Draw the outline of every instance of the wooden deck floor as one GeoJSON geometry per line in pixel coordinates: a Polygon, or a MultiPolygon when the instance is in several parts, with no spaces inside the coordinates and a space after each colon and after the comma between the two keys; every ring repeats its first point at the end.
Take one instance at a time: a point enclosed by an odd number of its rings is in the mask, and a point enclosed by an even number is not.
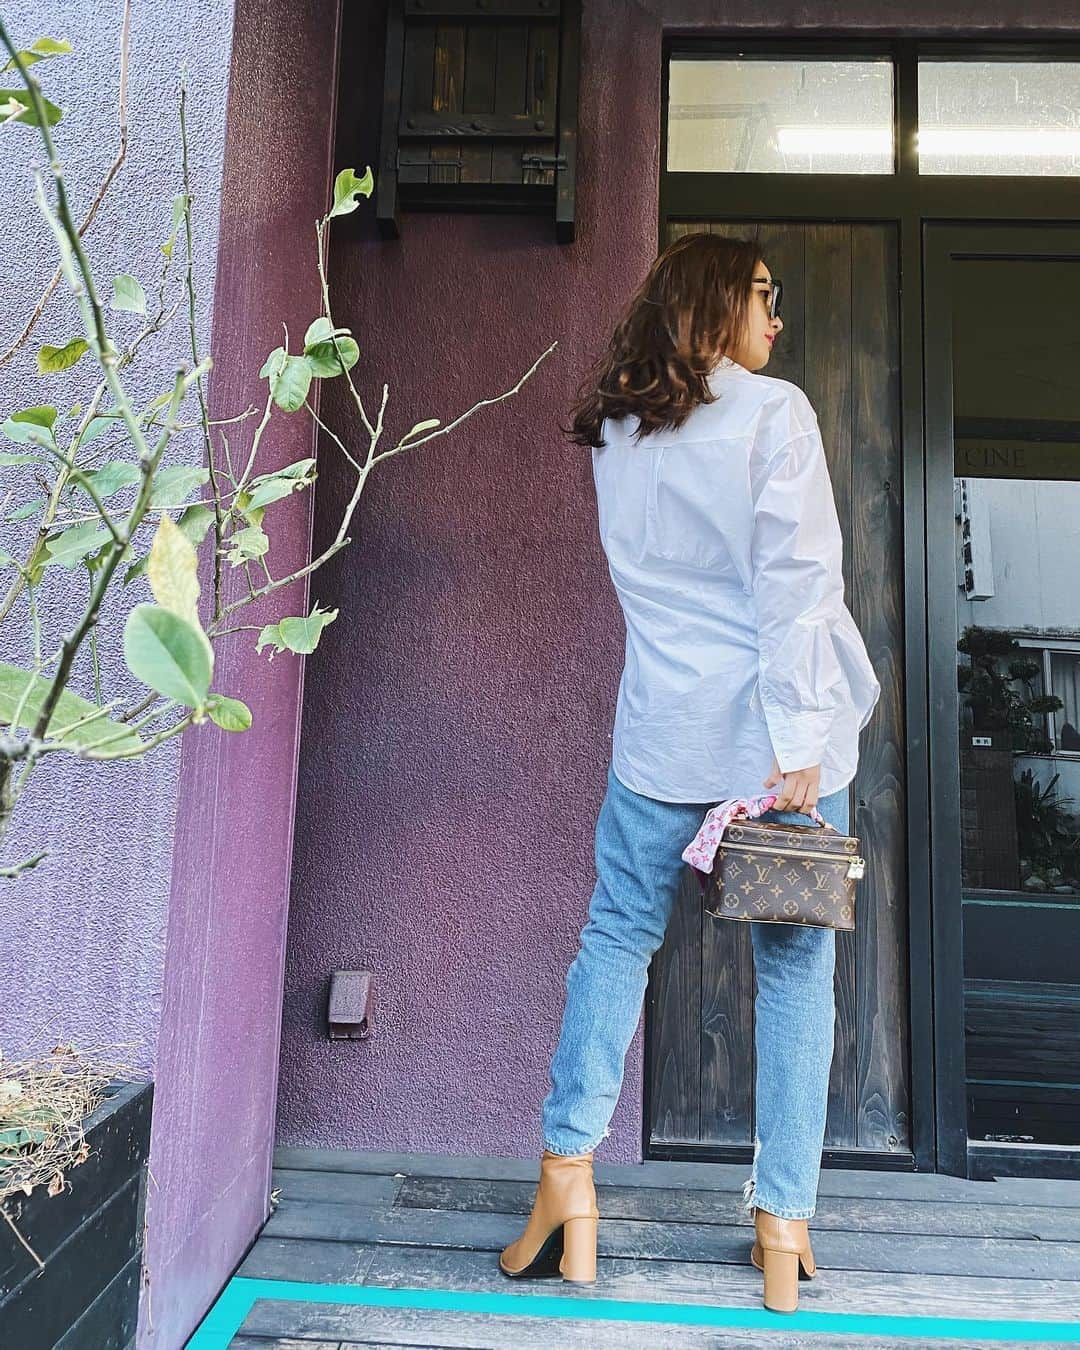
{"type": "Polygon", "coordinates": [[[791,1316],[762,1309],[760,1274],[748,1263],[753,1224],[739,1212],[745,1166],[651,1162],[639,1167],[597,1163],[600,1266],[596,1286],[569,1286],[558,1280],[510,1282],[497,1271],[497,1251],[519,1234],[536,1186],[537,1161],[283,1149],[276,1154],[279,1204],[238,1272],[244,1280],[349,1286],[360,1299],[368,1291],[460,1291],[477,1306],[453,1309],[407,1306],[412,1294],[389,1294],[405,1306],[296,1300],[282,1284],[261,1284],[237,1335],[222,1343],[239,1350],[348,1350],[352,1346],[475,1347],[717,1347],[758,1345],[822,1347],[1048,1345],[1080,1340],[1080,1181],[1004,1179],[977,1183],[944,1176],[824,1169],[811,1230],[819,1274],[800,1285],[800,1310],[791,1316]],[[640,1307],[642,1303],[724,1311],[725,1325],[681,1325],[640,1307]],[[561,1300],[536,1316],[482,1308],[491,1294],[502,1298],[561,1300]],[[941,1319],[911,1326],[877,1320],[891,1316],[941,1319]],[[1031,1323],[1031,1337],[999,1324],[1012,1319],[1031,1323]]]}

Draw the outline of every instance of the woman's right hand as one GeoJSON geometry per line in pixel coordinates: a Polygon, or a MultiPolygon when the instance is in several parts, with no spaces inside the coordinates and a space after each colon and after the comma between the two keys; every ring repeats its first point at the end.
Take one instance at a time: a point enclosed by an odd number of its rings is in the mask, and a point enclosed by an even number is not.
{"type": "Polygon", "coordinates": [[[820,764],[782,774],[774,755],[770,776],[763,782],[766,788],[775,788],[777,799],[771,810],[808,813],[817,805],[820,779],[820,764]]]}

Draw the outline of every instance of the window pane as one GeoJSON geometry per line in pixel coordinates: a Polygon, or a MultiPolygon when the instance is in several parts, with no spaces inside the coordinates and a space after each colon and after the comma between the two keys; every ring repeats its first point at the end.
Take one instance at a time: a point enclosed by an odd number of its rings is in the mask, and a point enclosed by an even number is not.
{"type": "Polygon", "coordinates": [[[1051,692],[1062,702],[1062,708],[1055,710],[1056,740],[1058,750],[1080,752],[1080,650],[1072,652],[1054,650],[1050,656],[1051,678],[1051,692]]]}
{"type": "Polygon", "coordinates": [[[969,1134],[977,1140],[1077,1146],[1080,1141],[1080,884],[1080,593],[1080,389],[1075,370],[1080,299],[1080,260],[1001,257],[957,260],[952,268],[957,660],[966,1088],[969,1134]]]}
{"type": "Polygon", "coordinates": [[[774,173],[893,173],[892,60],[885,58],[844,60],[748,59],[673,60],[669,66],[668,170],[774,173]]]}
{"type": "Polygon", "coordinates": [[[919,64],[919,172],[923,174],[1032,175],[1077,175],[1080,171],[1080,62],[936,61],[926,60],[919,64]]]}

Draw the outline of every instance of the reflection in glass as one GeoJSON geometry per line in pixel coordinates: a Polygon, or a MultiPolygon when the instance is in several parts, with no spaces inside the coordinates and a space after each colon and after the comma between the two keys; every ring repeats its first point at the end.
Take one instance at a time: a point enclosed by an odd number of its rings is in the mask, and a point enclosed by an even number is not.
{"type": "Polygon", "coordinates": [[[892,61],[884,57],[845,60],[731,59],[672,60],[669,65],[667,169],[674,171],[699,171],[773,173],[893,173],[892,61]]]}
{"type": "Polygon", "coordinates": [[[919,173],[929,175],[960,174],[997,175],[1080,175],[1080,62],[1026,61],[952,61],[924,59],[919,62],[918,121],[919,173]]]}
{"type": "Polygon", "coordinates": [[[961,851],[968,1128],[972,1138],[1012,1142],[1080,1144],[1080,833],[1080,385],[1075,374],[1080,335],[1080,263],[1064,260],[970,259],[954,263],[954,470],[961,851]]]}

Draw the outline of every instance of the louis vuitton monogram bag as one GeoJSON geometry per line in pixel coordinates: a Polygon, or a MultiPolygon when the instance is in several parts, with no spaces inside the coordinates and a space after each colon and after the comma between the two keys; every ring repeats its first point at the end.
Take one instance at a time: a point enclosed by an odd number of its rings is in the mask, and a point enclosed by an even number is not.
{"type": "Polygon", "coordinates": [[[819,824],[801,826],[744,818],[730,819],[717,844],[712,870],[703,890],[704,911],[715,917],[748,921],[789,923],[854,930],[856,884],[864,875],[865,861],[859,854],[859,837],[843,834],[818,816],[819,824]]]}

